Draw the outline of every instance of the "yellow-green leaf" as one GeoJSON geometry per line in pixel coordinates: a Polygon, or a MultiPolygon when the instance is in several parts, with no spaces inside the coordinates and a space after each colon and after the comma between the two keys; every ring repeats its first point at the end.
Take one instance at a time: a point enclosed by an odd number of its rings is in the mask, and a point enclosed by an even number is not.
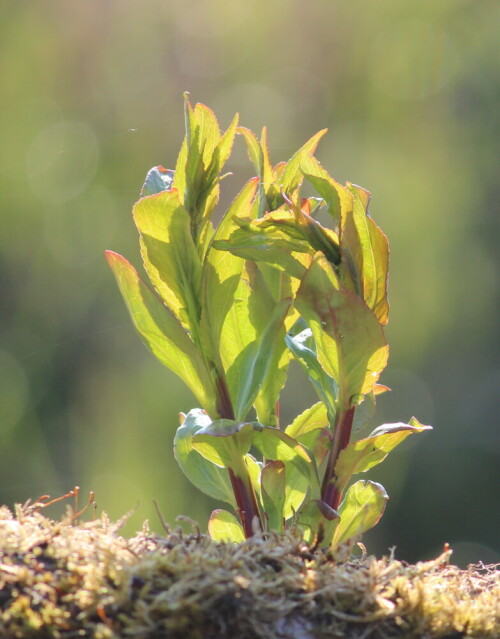
{"type": "Polygon", "coordinates": [[[349,262],[355,280],[361,283],[362,295],[369,308],[373,310],[379,321],[383,325],[387,324],[389,307],[387,297],[388,255],[389,257],[388,242],[386,236],[368,215],[366,210],[369,200],[369,193],[359,187],[351,184],[351,190],[353,194],[353,208],[343,212],[340,227],[340,242],[343,255],[349,262]]]}
{"type": "Polygon", "coordinates": [[[304,540],[308,543],[312,543],[316,541],[319,543],[330,543],[336,526],[338,521],[339,515],[336,511],[323,501],[318,499],[313,499],[303,505],[298,515],[298,523],[303,532],[304,540]]]}
{"type": "Polygon", "coordinates": [[[401,423],[385,424],[375,429],[370,436],[350,443],[340,453],[336,463],[334,472],[336,479],[335,484],[340,492],[342,493],[353,474],[365,472],[385,459],[390,452],[410,435],[428,430],[433,427],[421,425],[415,420],[407,424],[401,423]]]}
{"type": "Polygon", "coordinates": [[[124,257],[107,250],[106,257],[113,272],[134,324],[145,344],[158,359],[180,377],[191,390],[205,410],[211,414],[215,414],[215,391],[211,377],[204,360],[187,333],[173,313],[164,304],[156,294],[139,276],[137,272],[124,257]]]}
{"type": "Polygon", "coordinates": [[[285,432],[288,435],[295,438],[317,429],[326,428],[330,425],[329,424],[326,406],[323,402],[318,402],[298,415],[290,425],[286,427],[285,432]]]}
{"type": "Polygon", "coordinates": [[[212,540],[216,542],[224,542],[241,543],[246,539],[241,525],[236,518],[236,517],[227,511],[220,509],[212,511],[208,524],[208,531],[212,540]]]}
{"type": "Polygon", "coordinates": [[[343,287],[333,269],[323,255],[318,252],[303,279],[296,298],[297,308],[312,330],[320,363],[324,369],[339,385],[339,400],[345,410],[356,400],[356,396],[368,393],[372,390],[387,362],[388,356],[388,346],[381,327],[375,315],[358,296],[343,287]]]}
{"type": "Polygon", "coordinates": [[[262,470],[261,477],[261,486],[263,503],[265,511],[268,517],[268,529],[282,533],[284,521],[283,511],[285,503],[285,488],[286,476],[285,464],[279,460],[275,460],[266,464],[262,470]]]}
{"type": "Polygon", "coordinates": [[[314,153],[321,138],[326,134],[327,129],[323,129],[318,132],[309,139],[292,157],[287,163],[282,177],[280,181],[283,192],[288,195],[291,195],[300,184],[303,178],[303,174],[301,170],[301,164],[302,158],[305,153],[310,154],[314,153]]]}
{"type": "Polygon", "coordinates": [[[342,214],[352,209],[352,195],[349,190],[334,180],[321,165],[319,161],[309,153],[302,153],[300,163],[301,170],[307,180],[311,183],[326,202],[329,212],[333,219],[335,224],[339,223],[342,214]]]}
{"type": "MultiPolygon", "coordinates": [[[[203,340],[213,354],[218,353],[227,367],[233,362],[235,356],[225,353],[221,353],[221,332],[227,314],[234,302],[235,293],[240,281],[241,274],[244,266],[244,260],[228,251],[220,251],[211,246],[208,251],[203,265],[201,287],[202,310],[200,326],[200,331],[203,340]]],[[[231,205],[216,231],[213,242],[226,239],[236,227],[233,218],[236,214],[249,215],[258,184],[258,178],[249,181],[231,205]]]]}
{"type": "Polygon", "coordinates": [[[340,521],[334,532],[331,548],[333,549],[350,539],[358,537],[377,524],[385,509],[388,497],[384,487],[373,481],[358,481],[350,487],[339,508],[340,521]]]}
{"type": "Polygon", "coordinates": [[[241,458],[247,453],[252,443],[254,435],[254,430],[252,425],[248,423],[244,423],[226,419],[218,419],[206,425],[202,428],[193,436],[192,443],[193,448],[198,452],[206,459],[220,467],[229,468],[239,467],[241,458]]]}
{"type": "Polygon", "coordinates": [[[141,236],[141,244],[144,266],[155,288],[166,303],[186,327],[193,333],[199,320],[199,294],[201,271],[201,264],[191,235],[189,214],[180,203],[176,189],[159,193],[139,200],[134,207],[133,212],[134,219],[141,236]]]}
{"type": "Polygon", "coordinates": [[[267,374],[271,361],[270,355],[274,346],[282,331],[283,324],[291,303],[291,299],[286,299],[279,302],[271,309],[262,307],[258,298],[255,305],[250,298],[245,310],[256,313],[255,318],[251,314],[245,317],[245,323],[252,324],[255,331],[255,338],[247,342],[226,372],[228,385],[234,409],[235,418],[240,420],[245,419],[267,374]]]}

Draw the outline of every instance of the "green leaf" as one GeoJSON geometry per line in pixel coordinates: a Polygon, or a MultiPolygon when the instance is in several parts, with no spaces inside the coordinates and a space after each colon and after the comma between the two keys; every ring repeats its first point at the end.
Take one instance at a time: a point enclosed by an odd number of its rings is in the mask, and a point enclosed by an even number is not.
{"type": "Polygon", "coordinates": [[[318,429],[327,428],[329,424],[326,406],[323,402],[318,402],[307,409],[297,416],[291,424],[285,428],[285,433],[294,438],[295,438],[318,429]]]}
{"type": "Polygon", "coordinates": [[[366,209],[368,205],[370,194],[359,187],[351,184],[351,190],[353,194],[353,209],[342,214],[340,229],[340,239],[343,256],[349,255],[350,263],[362,285],[362,295],[368,307],[373,310],[379,321],[383,325],[387,324],[389,307],[387,297],[388,260],[389,253],[387,237],[367,214],[366,209]]]}
{"type": "Polygon", "coordinates": [[[323,198],[327,204],[328,210],[333,219],[335,226],[340,222],[341,215],[347,211],[352,210],[352,195],[348,190],[333,179],[321,165],[318,160],[308,153],[302,153],[300,161],[300,168],[305,177],[314,187],[323,198]]]}
{"type": "Polygon", "coordinates": [[[297,512],[310,492],[311,488],[311,483],[297,467],[293,463],[285,462],[286,472],[285,497],[285,503],[283,509],[283,516],[285,520],[292,518],[297,512]]]}
{"type": "Polygon", "coordinates": [[[301,364],[319,397],[324,404],[331,424],[333,424],[335,419],[338,390],[335,380],[329,375],[325,371],[319,362],[317,354],[305,344],[312,341],[312,331],[307,328],[294,336],[287,334],[285,339],[288,347],[296,359],[301,364]]]}
{"type": "Polygon", "coordinates": [[[354,433],[358,433],[365,428],[375,413],[376,405],[376,395],[375,391],[372,391],[363,396],[359,396],[359,402],[356,406],[353,422],[352,431],[354,433]]]}
{"type": "Polygon", "coordinates": [[[212,540],[216,542],[224,542],[241,543],[245,541],[245,536],[241,525],[233,515],[227,511],[220,509],[212,511],[208,524],[208,531],[212,540]]]}
{"type": "MultiPolygon", "coordinates": [[[[315,474],[326,457],[330,448],[331,439],[327,411],[325,404],[319,402],[302,413],[285,429],[285,433],[293,438],[305,448],[315,463],[315,474]]],[[[312,497],[320,497],[319,482],[304,481],[305,477],[295,465],[287,473],[287,506],[284,513],[287,518],[297,511],[310,489],[312,489],[312,497]]]]}
{"type": "Polygon", "coordinates": [[[358,537],[377,524],[385,509],[388,496],[383,486],[375,482],[369,481],[358,481],[350,487],[339,509],[340,520],[334,534],[331,546],[332,549],[354,537],[358,537]]]}
{"type": "Polygon", "coordinates": [[[251,454],[246,454],[244,457],[244,464],[246,467],[254,492],[259,503],[262,504],[261,475],[263,464],[255,459],[251,454]]]}
{"type": "Polygon", "coordinates": [[[158,359],[182,379],[208,413],[215,414],[215,391],[211,377],[204,360],[181,324],[171,311],[166,307],[156,294],[139,276],[137,272],[125,258],[111,251],[106,251],[106,258],[113,272],[134,324],[145,344],[158,359]]]}
{"type": "Polygon", "coordinates": [[[314,466],[313,461],[304,447],[295,440],[277,428],[263,427],[262,430],[255,430],[253,443],[266,459],[277,460],[292,463],[308,481],[312,482],[317,479],[314,475],[314,466]]]}
{"type": "Polygon", "coordinates": [[[189,213],[191,220],[191,232],[197,246],[199,255],[203,256],[208,245],[207,237],[210,217],[219,197],[219,173],[230,154],[237,127],[238,116],[236,115],[225,134],[221,136],[219,126],[213,111],[203,104],[197,104],[193,109],[186,94],[185,106],[186,134],[177,162],[173,183],[173,187],[179,190],[179,199],[189,213]]]}
{"type": "Polygon", "coordinates": [[[239,115],[236,114],[227,129],[223,134],[215,151],[213,162],[216,168],[215,172],[218,176],[224,165],[228,160],[232,150],[233,149],[234,139],[238,130],[238,125],[239,115]]]}
{"type": "Polygon", "coordinates": [[[283,514],[283,510],[285,502],[285,465],[282,461],[276,460],[266,464],[262,470],[261,477],[261,482],[262,496],[264,508],[268,518],[268,529],[279,532],[283,531],[284,518],[283,514]]]}
{"type": "Polygon", "coordinates": [[[220,467],[229,468],[239,467],[241,458],[249,451],[254,435],[254,430],[252,424],[226,419],[218,419],[206,425],[202,428],[193,436],[192,443],[193,448],[198,452],[206,459],[220,467]]]}
{"type": "MultiPolygon", "coordinates": [[[[210,246],[203,264],[201,287],[202,310],[200,326],[200,333],[204,342],[213,354],[219,354],[226,368],[230,366],[239,351],[221,352],[226,345],[221,339],[222,328],[227,315],[234,303],[235,294],[239,284],[244,264],[244,260],[227,251],[220,251],[210,246]]],[[[221,222],[211,244],[227,238],[236,227],[232,217],[238,214],[249,215],[258,184],[258,179],[250,180],[234,200],[221,222]]]]}
{"type": "Polygon", "coordinates": [[[141,198],[159,193],[165,191],[169,191],[172,186],[174,171],[167,169],[160,165],[152,168],[148,173],[145,181],[140,193],[141,198]]]}
{"type": "Polygon", "coordinates": [[[252,262],[246,262],[246,270],[251,291],[249,306],[250,318],[256,333],[256,337],[261,336],[264,341],[267,331],[271,330],[273,319],[269,312],[273,309],[279,309],[281,304],[285,304],[285,314],[281,323],[275,332],[262,346],[262,351],[265,355],[266,368],[262,371],[260,387],[252,402],[256,411],[258,421],[268,426],[279,426],[276,408],[280,393],[285,384],[290,355],[285,343],[286,325],[289,320],[288,313],[292,298],[292,288],[290,284],[290,277],[285,273],[279,272],[265,264],[257,265],[252,262]]]}
{"type": "Polygon", "coordinates": [[[263,153],[259,141],[253,132],[248,128],[239,126],[236,132],[243,136],[246,144],[248,154],[259,178],[261,177],[263,166],[263,153]]]}
{"type": "Polygon", "coordinates": [[[309,500],[300,510],[297,520],[299,528],[303,531],[304,539],[308,543],[316,542],[330,544],[335,527],[337,525],[339,514],[332,508],[322,500],[309,500]]]}
{"type": "MultiPolygon", "coordinates": [[[[261,333],[257,332],[254,339],[246,343],[226,372],[228,385],[233,403],[235,418],[240,420],[245,418],[257,395],[268,372],[271,361],[269,356],[280,333],[291,303],[291,299],[286,299],[277,303],[273,309],[264,308],[257,302],[253,307],[254,312],[258,314],[265,314],[265,324],[261,333]]],[[[260,318],[256,318],[251,315],[244,318],[245,323],[249,321],[259,328],[263,323],[260,318]]]]}
{"type": "Polygon", "coordinates": [[[280,165],[274,169],[271,164],[269,154],[267,139],[267,127],[263,128],[260,142],[252,131],[244,127],[239,127],[238,131],[244,138],[246,144],[249,157],[260,179],[259,183],[258,214],[260,218],[267,211],[271,211],[277,208],[282,202],[280,188],[277,182],[278,178],[280,165]]]}
{"type": "Polygon", "coordinates": [[[141,236],[141,244],[144,266],[155,288],[166,303],[188,329],[193,331],[197,325],[200,313],[198,298],[201,274],[201,264],[191,235],[189,214],[180,203],[177,190],[170,190],[139,200],[133,210],[134,219],[141,236]]]}
{"type": "Polygon", "coordinates": [[[319,362],[328,375],[335,379],[339,387],[339,400],[344,410],[350,407],[359,395],[369,393],[374,387],[388,360],[388,348],[382,328],[374,314],[359,297],[343,287],[334,271],[322,254],[318,253],[303,279],[296,298],[296,306],[311,328],[315,341],[319,362]]]}
{"type": "Polygon", "coordinates": [[[283,517],[288,520],[299,509],[311,487],[319,490],[319,480],[314,459],[310,456],[309,452],[301,443],[294,440],[277,428],[260,428],[254,435],[254,444],[264,457],[273,460],[283,461],[286,468],[285,497],[285,503],[283,511],[283,517]]]}
{"type": "Polygon", "coordinates": [[[224,500],[236,508],[234,496],[227,470],[215,465],[206,459],[194,449],[192,441],[194,436],[205,427],[211,424],[211,419],[202,409],[192,409],[187,415],[181,425],[177,430],[174,440],[174,455],[183,472],[196,488],[214,499],[224,500]]]}
{"type": "Polygon", "coordinates": [[[214,242],[214,247],[220,250],[229,251],[234,255],[249,260],[257,262],[263,262],[289,274],[293,277],[301,279],[306,270],[300,258],[300,253],[310,253],[310,245],[301,238],[293,238],[287,233],[278,228],[270,226],[264,227],[250,221],[238,219],[237,222],[240,228],[234,230],[228,239],[214,242]]]}
{"type": "Polygon", "coordinates": [[[336,477],[335,484],[342,493],[353,474],[364,472],[383,461],[391,451],[410,435],[432,429],[432,427],[421,425],[415,420],[414,424],[397,423],[393,424],[385,424],[375,429],[369,437],[352,442],[341,451],[337,460],[334,473],[336,477]]]}
{"type": "Polygon", "coordinates": [[[318,132],[309,139],[292,157],[287,163],[282,177],[280,181],[283,192],[288,195],[291,195],[300,184],[303,178],[303,174],[301,170],[300,171],[302,158],[305,153],[310,154],[314,153],[320,140],[326,133],[328,129],[323,129],[318,132]]]}

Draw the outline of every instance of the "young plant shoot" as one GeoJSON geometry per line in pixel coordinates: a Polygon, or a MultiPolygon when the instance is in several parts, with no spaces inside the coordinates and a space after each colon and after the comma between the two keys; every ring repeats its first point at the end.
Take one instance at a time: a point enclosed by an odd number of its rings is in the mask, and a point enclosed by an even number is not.
{"type": "Polygon", "coordinates": [[[150,170],[132,214],[139,233],[142,260],[151,284],[146,283],[126,259],[113,252],[105,253],[138,333],[152,353],[183,380],[195,396],[199,407],[183,415],[174,440],[174,454],[181,468],[195,486],[214,499],[227,502],[232,511],[215,509],[207,526],[212,539],[238,542],[260,531],[298,530],[307,542],[336,546],[359,536],[378,522],[389,498],[381,484],[363,479],[352,482],[353,477],[377,465],[409,435],[430,429],[413,418],[407,423],[384,424],[362,439],[352,439],[353,424],[373,411],[376,396],[389,389],[377,383],[389,356],[383,328],[388,320],[387,282],[388,268],[388,239],[368,214],[370,192],[353,184],[336,183],[313,155],[325,129],[312,137],[287,162],[271,165],[265,128],[259,140],[251,130],[239,126],[237,115],[223,134],[213,112],[202,103],[193,107],[185,96],[186,133],[174,171],[158,166],[150,170]],[[257,176],[247,181],[216,227],[212,219],[219,195],[222,173],[237,134],[242,135],[257,176]],[[300,363],[320,399],[287,425],[280,422],[280,397],[292,357],[300,363]],[[304,181],[318,193],[314,198],[300,195],[304,181]],[[330,225],[320,224],[316,216],[321,212],[330,225]]]}

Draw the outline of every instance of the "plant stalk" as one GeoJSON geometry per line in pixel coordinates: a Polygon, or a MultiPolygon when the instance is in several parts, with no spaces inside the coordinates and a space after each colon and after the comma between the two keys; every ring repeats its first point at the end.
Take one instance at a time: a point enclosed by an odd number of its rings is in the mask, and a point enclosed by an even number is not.
{"type": "Polygon", "coordinates": [[[232,468],[228,468],[229,476],[237,504],[237,508],[245,536],[248,539],[254,535],[257,529],[263,530],[261,518],[255,494],[245,466],[246,477],[242,477],[236,474],[232,468]]]}
{"type": "Polygon", "coordinates": [[[349,444],[355,409],[355,405],[346,410],[338,412],[333,435],[332,442],[326,467],[321,490],[322,500],[335,510],[338,509],[342,495],[340,491],[335,485],[335,477],[334,470],[340,452],[349,444]]]}
{"type": "MultiPolygon", "coordinates": [[[[246,538],[253,536],[255,532],[254,526],[257,525],[260,530],[264,530],[256,497],[248,471],[243,458],[237,468],[228,468],[228,473],[235,498],[238,512],[244,532],[246,538]]],[[[234,420],[235,416],[226,381],[223,376],[218,375],[216,379],[217,393],[217,410],[221,418],[234,420]]]]}

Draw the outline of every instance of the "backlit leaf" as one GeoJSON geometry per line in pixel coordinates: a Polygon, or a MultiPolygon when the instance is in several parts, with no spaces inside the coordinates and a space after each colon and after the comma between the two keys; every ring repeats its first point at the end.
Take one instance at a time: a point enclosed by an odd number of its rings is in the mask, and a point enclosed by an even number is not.
{"type": "Polygon", "coordinates": [[[358,537],[371,528],[378,522],[385,509],[388,498],[386,491],[380,484],[370,481],[358,481],[349,488],[339,508],[340,520],[335,530],[331,545],[332,549],[352,538],[358,537]]]}
{"type": "Polygon", "coordinates": [[[322,254],[317,254],[303,279],[296,298],[296,305],[303,318],[308,322],[314,337],[319,360],[323,369],[339,384],[339,398],[344,409],[348,408],[356,397],[368,393],[372,390],[387,362],[388,348],[381,326],[373,313],[359,297],[343,287],[334,271],[322,254]]]}
{"type": "MultiPolygon", "coordinates": [[[[227,379],[236,419],[244,419],[251,407],[266,375],[271,361],[269,356],[282,329],[283,323],[291,303],[290,299],[281,300],[273,309],[264,308],[257,302],[254,306],[249,298],[245,305],[240,311],[255,309],[256,317],[245,315],[245,322],[255,323],[258,329],[263,325],[258,315],[265,314],[265,324],[261,331],[257,330],[254,339],[248,340],[248,333],[241,341],[245,344],[227,371],[227,379]]],[[[234,311],[238,313],[238,303],[236,302],[234,311]]],[[[241,331],[247,330],[250,328],[242,326],[241,331]]]]}
{"type": "Polygon", "coordinates": [[[265,511],[268,517],[268,521],[269,529],[282,532],[284,523],[283,510],[285,502],[285,465],[282,461],[276,460],[266,464],[262,470],[261,477],[261,486],[263,503],[265,511]]]}
{"type": "Polygon", "coordinates": [[[208,415],[200,409],[192,409],[187,415],[183,423],[177,430],[174,440],[174,455],[181,469],[194,486],[214,499],[226,501],[235,507],[235,500],[227,470],[216,465],[205,458],[193,448],[192,439],[205,426],[210,425],[212,421],[208,415]]]}
{"type": "Polygon", "coordinates": [[[173,313],[168,309],[156,294],[139,276],[137,272],[125,258],[111,251],[106,251],[106,258],[113,272],[134,324],[145,344],[158,359],[180,377],[190,389],[207,412],[215,414],[213,382],[204,360],[187,333],[173,313]]]}
{"type": "MultiPolygon", "coordinates": [[[[219,353],[222,360],[227,368],[231,365],[238,351],[234,354],[220,351],[225,348],[221,341],[221,331],[228,312],[234,303],[234,297],[239,284],[241,275],[244,265],[244,260],[227,251],[221,251],[210,246],[203,265],[201,288],[202,310],[200,328],[202,338],[212,353],[219,353]]],[[[256,194],[258,179],[250,180],[233,202],[221,222],[212,241],[225,240],[236,226],[233,221],[233,217],[238,214],[249,215],[252,202],[256,194]]]]}
{"type": "Polygon", "coordinates": [[[318,402],[307,409],[297,416],[291,424],[285,428],[285,433],[294,438],[315,430],[319,428],[324,428],[329,426],[326,408],[324,402],[318,402]]]}
{"type": "Polygon", "coordinates": [[[351,442],[340,453],[335,466],[336,486],[342,492],[353,474],[365,472],[385,459],[390,452],[410,435],[432,429],[431,427],[422,425],[417,422],[413,425],[401,423],[385,424],[375,429],[369,437],[351,442]]]}
{"type": "Polygon", "coordinates": [[[319,362],[317,354],[307,344],[312,342],[312,331],[308,328],[294,336],[287,334],[285,339],[288,347],[294,356],[304,369],[316,392],[326,408],[331,425],[334,423],[338,393],[337,385],[334,379],[329,375],[325,371],[319,362]]]}
{"type": "Polygon", "coordinates": [[[328,129],[323,129],[311,137],[292,157],[287,164],[280,182],[283,192],[288,195],[291,195],[300,184],[303,178],[303,174],[301,170],[301,163],[304,153],[313,154],[315,151],[320,140],[326,133],[328,129]]]}
{"type": "Polygon", "coordinates": [[[191,234],[191,226],[189,214],[180,203],[176,189],[138,200],[133,210],[134,219],[141,236],[142,255],[145,268],[154,286],[171,310],[177,315],[184,325],[192,331],[199,321],[199,302],[198,298],[201,273],[201,264],[191,234]]]}
{"type": "Polygon", "coordinates": [[[342,214],[340,229],[340,239],[343,255],[350,260],[351,266],[355,271],[357,277],[361,282],[363,298],[369,308],[373,310],[380,323],[385,325],[388,320],[387,282],[388,266],[388,244],[386,236],[368,215],[367,210],[370,193],[352,184],[351,189],[353,196],[353,208],[342,214]]]}
{"type": "Polygon", "coordinates": [[[314,187],[326,202],[328,210],[334,221],[334,225],[338,225],[342,214],[352,209],[352,195],[347,188],[343,186],[334,180],[321,165],[319,161],[309,153],[303,153],[300,162],[300,167],[305,177],[314,187]]]}
{"type": "Polygon", "coordinates": [[[316,541],[321,544],[330,544],[339,516],[339,514],[327,504],[320,499],[311,500],[304,504],[300,510],[298,517],[298,524],[304,535],[304,540],[308,543],[312,543],[316,541]]]}
{"type": "Polygon", "coordinates": [[[202,428],[193,436],[192,443],[193,448],[198,452],[206,459],[220,467],[226,468],[239,466],[241,458],[247,453],[252,443],[254,435],[254,430],[251,424],[225,419],[218,419],[206,425],[202,428]]]}
{"type": "Polygon", "coordinates": [[[315,481],[314,472],[312,460],[305,448],[295,440],[280,430],[275,428],[265,427],[260,430],[256,430],[254,434],[253,444],[262,454],[267,459],[293,463],[302,474],[310,481],[315,481]]]}
{"type": "Polygon", "coordinates": [[[241,525],[236,518],[236,517],[227,511],[220,509],[212,511],[208,524],[208,531],[212,540],[216,542],[224,542],[241,543],[246,539],[241,525]]]}

